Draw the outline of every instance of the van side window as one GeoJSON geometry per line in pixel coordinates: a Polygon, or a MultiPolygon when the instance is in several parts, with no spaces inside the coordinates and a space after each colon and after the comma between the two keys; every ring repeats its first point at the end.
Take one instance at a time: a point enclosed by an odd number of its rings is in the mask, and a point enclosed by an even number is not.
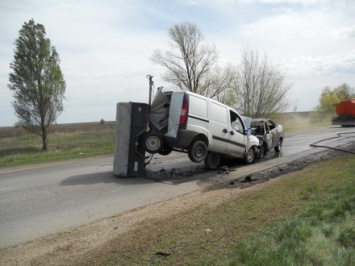
{"type": "Polygon", "coordinates": [[[231,126],[233,130],[240,133],[244,133],[244,129],[243,124],[240,117],[235,113],[232,111],[230,111],[231,126]]]}

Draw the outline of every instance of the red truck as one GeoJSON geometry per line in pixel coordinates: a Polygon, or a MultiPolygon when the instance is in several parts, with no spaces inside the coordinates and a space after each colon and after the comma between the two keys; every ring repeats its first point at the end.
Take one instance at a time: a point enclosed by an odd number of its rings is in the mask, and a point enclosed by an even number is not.
{"type": "Polygon", "coordinates": [[[336,113],[338,116],[333,118],[332,121],[332,125],[341,125],[342,127],[355,126],[355,99],[351,99],[353,100],[345,100],[341,102],[336,105],[336,113]]]}

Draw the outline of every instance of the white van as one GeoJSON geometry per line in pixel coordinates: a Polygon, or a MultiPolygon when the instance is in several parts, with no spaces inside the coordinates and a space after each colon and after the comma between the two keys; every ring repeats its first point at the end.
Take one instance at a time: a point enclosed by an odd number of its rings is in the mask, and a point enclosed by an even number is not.
{"type": "Polygon", "coordinates": [[[204,161],[207,168],[216,169],[219,165],[221,156],[236,158],[244,158],[246,163],[254,163],[258,155],[259,149],[259,142],[258,138],[250,134],[250,127],[251,119],[240,116],[236,111],[221,103],[200,95],[186,91],[175,91],[163,92],[159,89],[150,107],[149,123],[150,123],[149,129],[144,138],[143,144],[146,151],[150,153],[159,153],[163,155],[167,155],[173,150],[183,151],[188,153],[190,160],[198,163],[204,161]]]}

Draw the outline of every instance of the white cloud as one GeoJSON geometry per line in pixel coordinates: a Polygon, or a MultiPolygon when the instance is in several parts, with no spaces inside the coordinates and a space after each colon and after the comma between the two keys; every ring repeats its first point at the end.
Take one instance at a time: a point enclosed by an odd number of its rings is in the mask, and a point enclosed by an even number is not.
{"type": "MultiPolygon", "coordinates": [[[[308,6],[311,5],[315,5],[330,4],[335,2],[332,0],[236,0],[242,3],[253,4],[257,3],[268,4],[296,4],[308,6]]],[[[337,0],[338,4],[344,4],[352,0],[337,0]]]]}
{"type": "Polygon", "coordinates": [[[297,78],[302,78],[312,76],[327,76],[339,73],[351,73],[355,74],[355,51],[352,53],[340,56],[338,55],[330,55],[318,57],[306,56],[296,57],[286,60],[281,63],[287,73],[291,76],[297,78]]]}
{"type": "MultiPolygon", "coordinates": [[[[116,103],[120,101],[135,101],[148,102],[148,82],[145,75],[150,74],[158,73],[157,68],[150,63],[149,57],[159,43],[166,43],[166,37],[154,31],[130,27],[128,21],[134,8],[121,5],[108,7],[104,5],[96,6],[89,3],[65,2],[60,2],[48,6],[40,2],[36,2],[39,11],[34,18],[35,22],[45,25],[47,36],[56,48],[61,60],[61,67],[67,85],[66,96],[64,103],[65,112],[59,117],[59,121],[77,122],[78,113],[82,114],[80,121],[91,121],[96,115],[100,119],[115,120],[115,112],[107,113],[108,108],[100,108],[105,105],[115,108],[116,103]],[[78,108],[82,108],[83,112],[77,112],[78,108]]],[[[13,49],[10,43],[3,44],[4,50],[11,47],[11,51],[4,57],[4,61],[0,62],[1,73],[7,73],[3,78],[3,84],[7,83],[9,70],[8,66],[13,59],[13,49]]],[[[2,98],[7,109],[11,109],[10,103],[11,97],[2,98]]],[[[22,23],[28,19],[21,17],[17,19],[22,23]]],[[[0,88],[8,95],[6,85],[0,88]]],[[[159,77],[155,77],[155,81],[159,82],[159,77]]],[[[0,125],[5,121],[9,119],[2,119],[0,125]]],[[[16,32],[23,26],[19,22],[20,25],[16,32]]]]}
{"type": "Polygon", "coordinates": [[[347,41],[346,40],[346,39],[351,38],[355,38],[355,24],[348,26],[340,27],[331,31],[328,33],[331,38],[339,39],[347,41]]]}

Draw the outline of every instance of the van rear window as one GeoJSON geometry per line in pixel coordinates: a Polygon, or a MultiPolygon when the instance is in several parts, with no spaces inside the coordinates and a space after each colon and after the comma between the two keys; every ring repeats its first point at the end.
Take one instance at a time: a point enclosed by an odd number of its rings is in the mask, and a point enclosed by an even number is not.
{"type": "Polygon", "coordinates": [[[226,107],[222,105],[220,105],[216,103],[211,101],[210,108],[211,108],[210,113],[210,119],[216,122],[218,122],[224,124],[229,124],[228,119],[228,111],[226,107]]]}
{"type": "Polygon", "coordinates": [[[204,119],[207,119],[208,115],[207,103],[207,99],[196,97],[192,95],[190,95],[190,99],[189,114],[195,116],[200,117],[204,119]]]}

